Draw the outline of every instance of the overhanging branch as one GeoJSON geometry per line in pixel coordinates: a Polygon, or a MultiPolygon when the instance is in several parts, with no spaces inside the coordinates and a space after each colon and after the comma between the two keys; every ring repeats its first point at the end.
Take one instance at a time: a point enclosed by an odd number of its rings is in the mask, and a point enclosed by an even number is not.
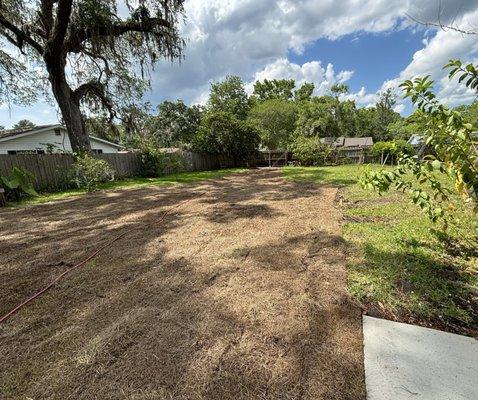
{"type": "Polygon", "coordinates": [[[113,108],[114,106],[110,98],[106,94],[104,85],[100,82],[96,81],[92,81],[83,84],[78,87],[74,92],[75,97],[80,101],[84,99],[87,95],[93,96],[100,100],[102,105],[109,111],[111,120],[113,118],[114,114],[113,108]]]}
{"type": "Polygon", "coordinates": [[[22,51],[24,43],[26,43],[35,49],[41,54],[43,54],[44,50],[42,46],[36,41],[26,32],[19,28],[13,24],[0,12],[0,26],[2,26],[9,31],[15,36],[15,40],[10,40],[14,38],[10,35],[0,32],[0,35],[3,35],[5,37],[17,47],[22,51]]]}
{"type": "Polygon", "coordinates": [[[455,26],[449,25],[444,24],[440,22],[427,22],[421,21],[416,18],[412,16],[407,14],[407,17],[411,19],[413,21],[421,25],[431,27],[436,27],[440,28],[445,31],[447,30],[451,30],[460,33],[464,35],[478,35],[478,29],[476,29],[466,30],[455,26]]]}
{"type": "Polygon", "coordinates": [[[113,37],[117,37],[129,32],[152,33],[156,27],[163,27],[169,29],[172,27],[171,23],[161,18],[148,18],[141,21],[126,21],[118,23],[108,27],[106,26],[100,26],[84,28],[73,30],[67,42],[67,49],[73,51],[76,49],[84,42],[89,39],[112,36],[113,37]]]}

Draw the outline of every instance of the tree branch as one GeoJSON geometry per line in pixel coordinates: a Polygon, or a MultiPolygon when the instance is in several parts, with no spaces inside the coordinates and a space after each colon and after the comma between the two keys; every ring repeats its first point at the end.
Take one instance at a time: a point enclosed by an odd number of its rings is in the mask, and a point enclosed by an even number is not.
{"type": "Polygon", "coordinates": [[[478,29],[471,30],[467,30],[459,28],[454,26],[448,25],[446,25],[440,22],[436,23],[431,22],[427,22],[421,21],[412,16],[408,14],[406,14],[408,18],[417,23],[424,26],[438,27],[445,31],[448,30],[456,31],[457,32],[466,35],[478,35],[478,29]]]}
{"type": "Polygon", "coordinates": [[[55,48],[59,48],[63,45],[66,35],[69,23],[72,10],[72,6],[73,0],[58,0],[57,14],[52,35],[50,41],[51,45],[55,48]]]}
{"type": "Polygon", "coordinates": [[[24,43],[28,44],[35,49],[41,54],[43,54],[44,50],[42,46],[36,41],[26,32],[16,26],[9,21],[5,16],[0,13],[0,26],[2,26],[6,29],[10,31],[16,38],[16,40],[10,40],[13,39],[10,35],[0,32],[0,35],[3,35],[5,37],[21,50],[23,50],[24,43]]]}
{"type": "Polygon", "coordinates": [[[47,38],[49,36],[54,23],[53,16],[53,5],[59,0],[42,0],[40,5],[40,9],[39,16],[44,29],[44,33],[47,38]]]}
{"type": "Polygon", "coordinates": [[[90,81],[79,86],[73,93],[80,102],[86,95],[91,95],[99,99],[103,105],[109,112],[111,119],[114,115],[113,110],[113,104],[106,94],[104,85],[100,82],[96,81],[90,81]]]}
{"type": "Polygon", "coordinates": [[[172,27],[171,23],[161,18],[148,18],[141,21],[132,21],[132,20],[121,22],[109,27],[104,26],[100,26],[77,29],[72,32],[69,39],[67,41],[67,48],[72,51],[76,49],[85,41],[94,38],[105,37],[110,36],[117,37],[129,32],[140,32],[144,33],[153,31],[155,27],[159,27],[160,26],[168,29],[172,27]]]}

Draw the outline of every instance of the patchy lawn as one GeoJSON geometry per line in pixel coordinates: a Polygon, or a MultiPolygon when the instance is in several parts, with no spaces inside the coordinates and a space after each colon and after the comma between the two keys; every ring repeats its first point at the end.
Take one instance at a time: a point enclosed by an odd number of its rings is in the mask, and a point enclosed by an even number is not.
{"type": "Polygon", "coordinates": [[[0,397],[7,399],[158,399],[209,400],[292,399],[365,400],[362,345],[361,309],[351,301],[346,289],[345,247],[340,228],[340,211],[333,205],[338,189],[309,183],[285,180],[280,170],[254,170],[184,185],[151,185],[125,190],[102,191],[61,201],[21,208],[3,210],[0,214],[2,233],[0,237],[0,316],[117,235],[128,233],[91,261],[73,272],[42,296],[0,326],[0,397]],[[183,203],[166,216],[165,210],[183,203]]]}
{"type": "MultiPolygon", "coordinates": [[[[245,171],[245,169],[237,168],[206,171],[190,172],[182,172],[155,178],[144,178],[140,177],[130,178],[108,182],[99,185],[99,190],[107,190],[133,188],[138,188],[153,185],[164,185],[177,184],[192,183],[208,179],[219,178],[234,173],[245,171]]],[[[84,189],[70,189],[62,191],[50,193],[42,193],[38,196],[24,199],[21,203],[14,203],[8,204],[12,207],[33,204],[39,204],[47,202],[61,200],[76,196],[83,195],[87,193],[84,189]]]]}
{"type": "Polygon", "coordinates": [[[338,199],[344,214],[344,236],[348,244],[348,288],[351,294],[363,304],[369,314],[394,320],[428,326],[454,332],[476,336],[478,331],[478,313],[477,300],[468,287],[478,284],[477,274],[478,264],[478,241],[474,234],[478,218],[469,210],[461,209],[447,234],[440,233],[439,226],[435,226],[402,194],[394,192],[381,197],[374,193],[363,190],[356,184],[362,167],[351,165],[334,167],[306,168],[290,167],[283,169],[287,179],[312,181],[324,184],[341,185],[338,199]]]}

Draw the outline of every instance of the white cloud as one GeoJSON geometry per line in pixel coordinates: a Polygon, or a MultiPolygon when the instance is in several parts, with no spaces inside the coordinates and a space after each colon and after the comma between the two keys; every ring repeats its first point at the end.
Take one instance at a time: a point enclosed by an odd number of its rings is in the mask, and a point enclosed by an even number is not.
{"type": "Polygon", "coordinates": [[[253,90],[253,85],[255,81],[262,81],[265,79],[292,79],[296,81],[296,88],[300,87],[303,83],[308,82],[315,84],[315,95],[324,95],[333,84],[338,82],[343,83],[350,79],[353,75],[353,71],[341,71],[336,75],[333,65],[329,63],[324,69],[320,61],[314,61],[305,63],[301,65],[291,62],[285,58],[281,58],[267,65],[255,73],[251,81],[246,84],[246,90],[251,94],[253,90]]]}
{"type": "MultiPolygon", "coordinates": [[[[457,14],[469,14],[471,4],[478,1],[443,0],[439,3],[428,0],[346,0],[339,2],[332,0],[226,0],[191,0],[186,3],[188,22],[183,31],[189,39],[184,60],[181,65],[162,64],[154,75],[152,97],[155,102],[165,98],[182,98],[187,102],[204,101],[210,82],[220,80],[229,74],[238,74],[247,82],[266,77],[284,78],[298,76],[298,82],[306,77],[318,85],[318,91],[323,91],[332,79],[325,69],[325,80],[321,71],[311,79],[307,69],[318,71],[322,66],[320,61],[313,61],[300,66],[287,62],[288,51],[303,52],[309,43],[320,38],[336,39],[345,35],[364,32],[380,33],[404,28],[412,24],[407,14],[424,21],[435,21],[441,4],[441,21],[450,23],[457,14]]],[[[404,76],[414,70],[441,69],[441,60],[451,57],[455,50],[452,46],[442,49],[442,57],[416,54],[412,62],[414,66],[402,72],[404,76]]],[[[369,105],[376,100],[376,93],[366,93],[365,89],[351,96],[361,105],[369,105]]],[[[348,81],[352,75],[353,71],[342,71],[332,76],[337,82],[348,81]]],[[[433,45],[433,38],[424,43],[424,50],[433,45]]],[[[433,31],[428,31],[426,37],[432,36],[433,31]]],[[[334,61],[325,59],[323,54],[321,61],[334,61]]],[[[471,18],[465,18],[468,25],[471,18]]]]}
{"type": "MultiPolygon", "coordinates": [[[[476,56],[478,53],[478,43],[475,35],[464,35],[458,32],[451,30],[437,30],[435,36],[425,42],[425,47],[418,51],[414,54],[410,63],[397,77],[389,81],[383,82],[382,91],[389,87],[396,87],[402,82],[407,79],[411,79],[418,76],[424,76],[429,75],[435,82],[435,92],[438,98],[444,103],[450,106],[454,106],[472,101],[476,98],[476,93],[466,89],[463,85],[459,85],[455,79],[451,81],[447,78],[448,71],[443,70],[443,66],[451,59],[460,59],[464,62],[477,62],[476,56]]],[[[462,27],[473,26],[478,26],[478,9],[464,14],[459,18],[456,19],[455,24],[462,27]]]]}
{"type": "MultiPolygon", "coordinates": [[[[290,51],[298,53],[306,51],[309,44],[320,38],[336,39],[351,33],[357,41],[361,33],[383,33],[412,26],[412,22],[407,18],[407,14],[424,21],[436,21],[438,9],[441,9],[441,21],[449,23],[455,20],[466,27],[478,26],[475,16],[478,0],[341,0],[186,0],[187,23],[181,29],[187,40],[185,59],[180,63],[161,62],[152,73],[152,91],[149,97],[155,103],[164,99],[183,99],[187,102],[203,102],[211,82],[222,79],[229,74],[238,74],[248,83],[259,77],[293,77],[299,82],[307,80],[316,83],[318,93],[325,91],[332,82],[348,82],[354,71],[335,71],[325,54],[317,56],[318,60],[298,65],[287,60],[290,51]],[[279,72],[283,72],[286,76],[279,76],[279,72]]],[[[434,30],[430,30],[426,35],[423,49],[416,53],[407,68],[388,84],[395,84],[400,80],[411,75],[430,73],[441,82],[443,75],[441,67],[450,57],[469,58],[477,49],[476,37],[468,37],[440,31],[433,37],[434,30]]],[[[361,107],[373,104],[376,99],[376,93],[370,93],[364,88],[350,95],[361,107]]],[[[439,90],[450,101],[457,100],[452,87],[443,83],[439,90]]],[[[0,123],[10,124],[11,119],[0,109],[0,123]]],[[[51,109],[51,119],[56,113],[51,109]]],[[[42,122],[52,122],[44,117],[42,122]]],[[[38,105],[37,109],[47,106],[38,105]]]]}
{"type": "Polygon", "coordinates": [[[398,104],[394,107],[394,111],[398,113],[402,113],[405,109],[405,105],[403,104],[398,104]]]}
{"type": "Polygon", "coordinates": [[[370,107],[376,104],[376,103],[378,99],[378,93],[368,93],[365,88],[366,87],[361,87],[361,88],[358,92],[354,93],[349,93],[351,94],[341,96],[341,99],[350,100],[354,100],[357,106],[360,107],[370,107]]]}

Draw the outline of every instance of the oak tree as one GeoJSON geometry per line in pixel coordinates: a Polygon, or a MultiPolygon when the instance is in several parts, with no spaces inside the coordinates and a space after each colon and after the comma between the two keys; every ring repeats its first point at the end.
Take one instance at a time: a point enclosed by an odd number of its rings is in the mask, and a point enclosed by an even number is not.
{"type": "Polygon", "coordinates": [[[139,95],[145,89],[144,76],[157,60],[163,57],[173,60],[181,57],[184,43],[179,34],[178,25],[183,16],[183,0],[22,0],[0,0],[0,102],[27,102],[32,100],[32,95],[44,84],[51,89],[67,128],[74,151],[89,151],[90,145],[81,108],[96,109],[105,107],[110,110],[120,101],[139,95]]]}

